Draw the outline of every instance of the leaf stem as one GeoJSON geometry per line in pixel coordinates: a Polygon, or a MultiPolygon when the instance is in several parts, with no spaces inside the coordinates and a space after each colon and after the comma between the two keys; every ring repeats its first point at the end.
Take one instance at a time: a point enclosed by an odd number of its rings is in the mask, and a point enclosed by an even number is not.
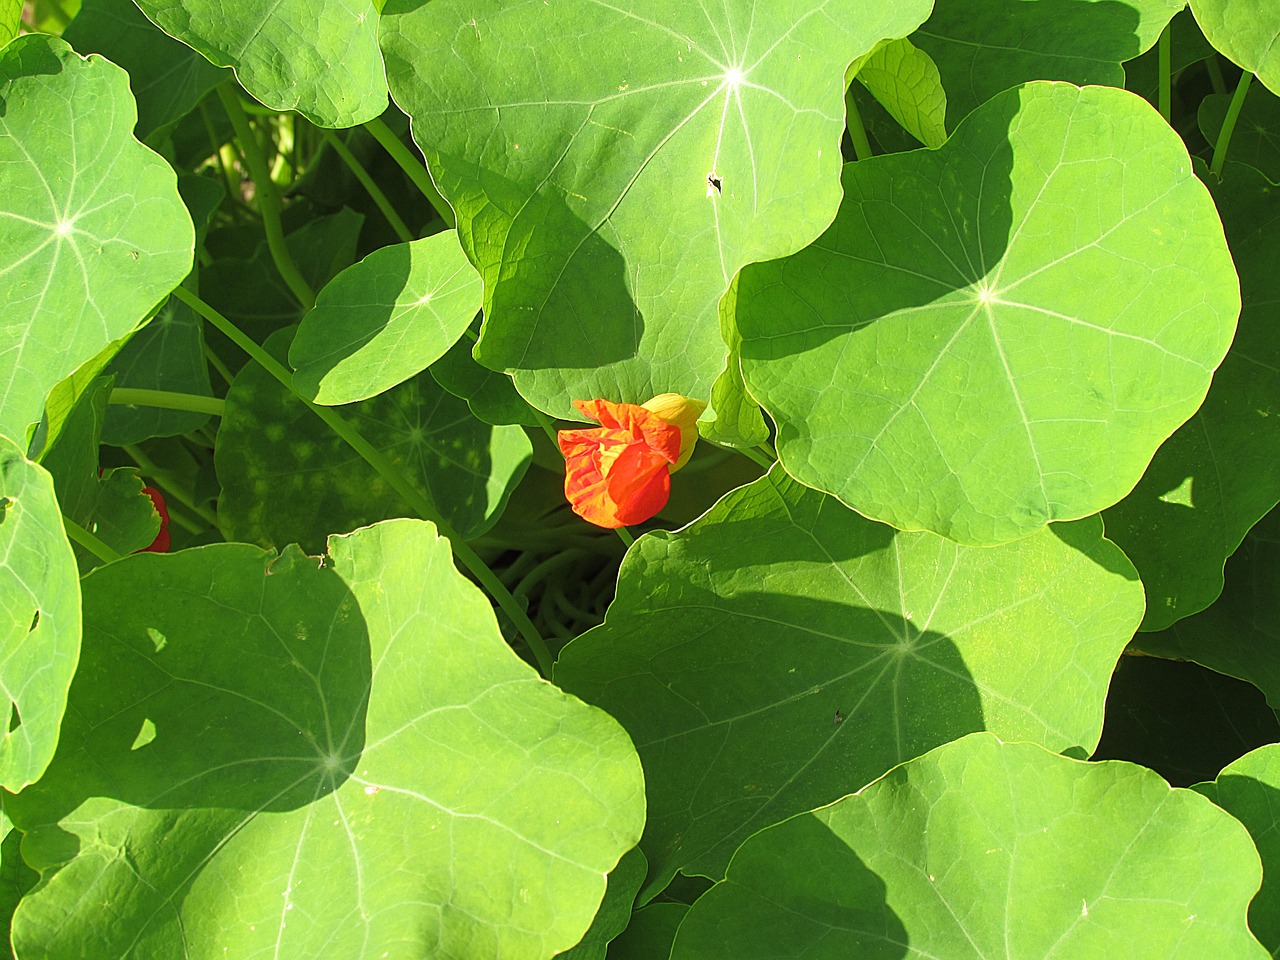
{"type": "Polygon", "coordinates": [[[1158,40],[1158,111],[1167,123],[1171,123],[1171,21],[1165,27],[1158,40]]]}
{"type": "Polygon", "coordinates": [[[529,647],[543,676],[550,677],[553,658],[545,642],[523,609],[494,573],[440,515],[432,503],[383,452],[368,441],[364,436],[333,409],[315,404],[298,394],[290,371],[220,313],[180,285],[173,293],[248,354],[372,466],[419,516],[434,523],[442,536],[449,540],[454,555],[490,594],[511,620],[529,647]]]}
{"type": "Polygon", "coordinates": [[[1221,95],[1227,92],[1226,82],[1217,56],[1215,53],[1205,61],[1207,71],[1214,93],[1221,95]]]}
{"type": "Polygon", "coordinates": [[[626,526],[615,528],[615,532],[628,549],[635,543],[635,538],[626,526]]]}
{"type": "Polygon", "coordinates": [[[216,91],[233,126],[254,186],[270,253],[279,273],[301,305],[308,310],[314,306],[315,294],[300,272],[286,245],[281,217],[282,204],[260,144],[249,123],[248,118],[230,81],[217,86],[216,91]]]}
{"type": "Polygon", "coordinates": [[[426,168],[379,117],[364,123],[365,128],[372,134],[431,204],[450,229],[457,225],[452,209],[436,188],[426,168]]]}
{"type": "Polygon", "coordinates": [[[847,126],[854,149],[857,161],[870,158],[873,154],[851,87],[845,93],[845,102],[847,118],[847,126]]]}
{"type": "Polygon", "coordinates": [[[120,387],[112,390],[107,402],[111,404],[140,406],[201,413],[221,417],[226,403],[220,398],[149,389],[120,387]]]}
{"type": "Polygon", "coordinates": [[[325,142],[329,144],[348,167],[378,207],[403,243],[410,243],[415,237],[391,204],[384,193],[347,145],[331,130],[320,127],[319,132],[325,142]]]}
{"type": "Polygon", "coordinates": [[[103,541],[70,518],[63,514],[64,527],[69,539],[82,547],[105,563],[110,563],[120,560],[123,556],[103,541]]]}
{"type": "Polygon", "coordinates": [[[1253,73],[1245,71],[1241,77],[1228,108],[1218,135],[1210,166],[1210,172],[1219,177],[1225,162],[1228,146],[1253,78],[1253,73]]]}

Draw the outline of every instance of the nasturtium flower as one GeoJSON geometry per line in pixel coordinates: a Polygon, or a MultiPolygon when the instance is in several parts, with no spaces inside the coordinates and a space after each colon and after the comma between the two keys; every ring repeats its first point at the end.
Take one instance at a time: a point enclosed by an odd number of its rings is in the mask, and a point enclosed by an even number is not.
{"type": "Polygon", "coordinates": [[[687,463],[697,438],[696,421],[706,404],[677,394],[662,394],[641,405],[602,400],[574,401],[576,409],[602,426],[594,428],[559,431],[559,446],[566,459],[565,493],[574,511],[589,522],[607,528],[626,526],[648,520],[664,507],[670,495],[670,475],[687,463]]]}

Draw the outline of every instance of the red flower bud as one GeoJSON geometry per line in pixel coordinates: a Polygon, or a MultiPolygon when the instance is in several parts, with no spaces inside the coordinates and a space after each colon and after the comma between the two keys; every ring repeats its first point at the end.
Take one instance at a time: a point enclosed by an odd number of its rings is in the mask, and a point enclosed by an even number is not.
{"type": "Polygon", "coordinates": [[[160,516],[161,522],[158,534],[149,546],[136,552],[169,552],[171,540],[168,529],[169,517],[164,499],[158,489],[148,486],[144,486],[143,490],[151,499],[160,516]]]}

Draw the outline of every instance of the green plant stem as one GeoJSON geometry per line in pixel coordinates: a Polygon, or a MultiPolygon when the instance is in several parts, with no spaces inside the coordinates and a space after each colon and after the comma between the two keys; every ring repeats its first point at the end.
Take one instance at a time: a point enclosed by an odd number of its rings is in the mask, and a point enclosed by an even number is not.
{"type": "Polygon", "coordinates": [[[447,225],[452,228],[456,226],[456,221],[451,208],[434,185],[426,168],[408,149],[379,117],[365,123],[365,127],[383,147],[431,204],[447,225]]]}
{"type": "Polygon", "coordinates": [[[315,304],[315,294],[302,275],[287,248],[281,217],[281,200],[269,170],[262,148],[234,89],[229,81],[215,88],[234,129],[255,189],[255,195],[262,218],[269,251],[280,275],[303,307],[309,310],[315,304]]]}
{"type": "Polygon", "coordinates": [[[1254,75],[1246,71],[1242,75],[1228,108],[1218,135],[1209,170],[1216,176],[1220,176],[1226,157],[1229,143],[1254,75]]]}
{"type": "Polygon", "coordinates": [[[1217,54],[1209,57],[1205,62],[1207,71],[1214,93],[1221,95],[1227,92],[1226,83],[1217,54]]]}
{"type": "Polygon", "coordinates": [[[1171,123],[1172,108],[1171,55],[1171,23],[1166,25],[1158,40],[1158,111],[1167,123],[1171,123]]]}
{"type": "Polygon", "coordinates": [[[619,538],[628,549],[634,544],[635,539],[627,527],[614,528],[619,538]]]}
{"type": "Polygon", "coordinates": [[[576,549],[568,549],[555,554],[539,563],[526,573],[516,585],[512,591],[513,596],[518,598],[527,595],[532,585],[545,578],[547,574],[552,572],[579,559],[584,556],[584,552],[576,549]]]}
{"type": "Polygon", "coordinates": [[[214,529],[218,528],[216,515],[206,507],[196,503],[193,497],[185,492],[175,476],[170,472],[160,467],[153,461],[136,445],[124,445],[121,449],[136,463],[142,472],[159,487],[165,495],[166,501],[172,500],[192,511],[214,529]]]}
{"type": "Polygon", "coordinates": [[[166,508],[168,512],[170,522],[179,526],[191,534],[200,534],[208,528],[199,524],[187,517],[181,510],[175,509],[174,504],[166,497],[166,508]]]}
{"type": "Polygon", "coordinates": [[[69,539],[78,544],[105,563],[109,563],[122,559],[122,555],[86,529],[63,514],[64,527],[69,539]]]}
{"type": "Polygon", "coordinates": [[[863,123],[852,92],[852,86],[845,94],[845,100],[847,119],[847,126],[854,149],[857,161],[870,158],[873,154],[863,123]]]}
{"type": "Polygon", "coordinates": [[[209,363],[229,386],[232,384],[235,375],[231,371],[210,347],[206,344],[203,351],[206,358],[209,363]]]}
{"type": "Polygon", "coordinates": [[[203,413],[221,417],[225,406],[224,400],[214,397],[148,389],[119,387],[112,390],[107,402],[111,404],[140,406],[203,413]]]}
{"type": "Polygon", "coordinates": [[[427,498],[382,451],[374,446],[336,411],[313,403],[296,392],[291,372],[225,317],[183,287],[177,287],[173,294],[223,333],[292,393],[377,471],[399,495],[424,518],[434,523],[442,536],[449,540],[454,555],[489,593],[511,620],[529,647],[543,675],[550,677],[553,658],[545,642],[519,604],[494,573],[439,514],[427,498]]]}
{"type": "Polygon", "coordinates": [[[384,193],[350,149],[333,131],[323,128],[317,128],[324,140],[339,156],[368,193],[403,243],[411,242],[414,238],[410,230],[391,204],[384,193]]]}

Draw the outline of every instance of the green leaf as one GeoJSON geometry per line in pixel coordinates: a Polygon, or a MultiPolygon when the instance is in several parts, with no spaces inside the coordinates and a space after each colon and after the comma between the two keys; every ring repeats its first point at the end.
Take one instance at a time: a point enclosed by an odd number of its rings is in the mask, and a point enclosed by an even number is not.
{"type": "Polygon", "coordinates": [[[845,69],[882,39],[905,36],[926,16],[930,0],[834,0],[798,15],[792,6],[724,0],[709,6],[666,0],[660,2],[513,4],[498,0],[391,0],[384,11],[381,38],[394,100],[407,112],[437,186],[457,215],[461,244],[484,278],[486,323],[476,357],[487,366],[514,374],[518,390],[535,405],[556,416],[576,418],[570,400],[598,397],[639,403],[666,391],[707,398],[726,352],[718,334],[717,302],[742,264],[797,251],[816,237],[837,208],[845,69]]]}
{"type": "Polygon", "coordinates": [[[0,46],[4,46],[18,34],[21,23],[21,17],[23,6],[23,0],[0,0],[0,46]]]}
{"type": "Polygon", "coordinates": [[[713,442],[734,447],[754,447],[769,440],[769,430],[759,406],[747,391],[741,374],[740,355],[741,339],[735,320],[738,280],[735,276],[719,305],[719,317],[722,337],[729,350],[725,368],[713,385],[710,404],[698,425],[700,434],[713,442]]]}
{"type": "Polygon", "coordinates": [[[939,147],[946,139],[945,119],[947,101],[938,70],[929,55],[905,38],[881,45],[859,68],[856,77],[875,97],[901,126],[922,143],[930,147],[939,147]]]}
{"type": "Polygon", "coordinates": [[[1275,271],[1280,254],[1280,191],[1252,167],[1230,162],[1221,181],[1201,169],[1217,203],[1240,277],[1242,308],[1234,343],[1215,375],[1205,402],[1193,417],[1160,447],[1139,483],[1128,496],[1103,514],[1107,532],[1138,568],[1149,600],[1143,630],[1163,630],[1179,619],[1207,608],[1223,590],[1223,565],[1251,527],[1280,500],[1280,302],[1275,295],[1275,271]]]}
{"type": "MultiPolygon", "coordinates": [[[[296,542],[317,553],[329,534],[346,532],[379,520],[410,515],[412,511],[366,461],[258,364],[249,363],[241,371],[229,390],[215,451],[215,463],[223,491],[218,504],[219,523],[225,538],[269,545],[296,542]]],[[[512,491],[528,467],[532,446],[521,427],[492,427],[473,418],[462,401],[441,389],[425,371],[399,386],[340,412],[369,440],[403,470],[463,538],[477,536],[497,521],[512,491]]],[[[289,332],[284,330],[267,341],[266,348],[280,358],[287,352],[289,332]]]]}
{"type": "Polygon", "coordinates": [[[448,392],[465,400],[473,415],[484,422],[495,425],[518,424],[535,427],[539,424],[538,415],[518,392],[509,376],[481,366],[472,356],[473,342],[470,337],[463,337],[454,343],[429,369],[435,380],[448,392]]]}
{"type": "Polygon", "coordinates": [[[0,357],[0,433],[24,441],[29,425],[39,419],[47,395],[56,383],[143,320],[191,268],[194,229],[176,188],[176,178],[170,166],[131,137],[136,112],[125,71],[102,59],[81,60],[64,41],[44,35],[27,35],[0,49],[0,165],[6,172],[0,212],[0,343],[18,345],[0,357]]]}
{"type": "Polygon", "coordinates": [[[244,544],[219,544],[168,555],[142,554],[99,569],[84,580],[87,633],[62,749],[40,785],[6,801],[15,825],[29,833],[22,851],[43,881],[16,911],[14,938],[19,956],[86,957],[235,955],[370,960],[390,955],[541,960],[579,940],[605,892],[605,875],[637,838],[644,817],[641,770],[626,736],[613,720],[545,683],[502,642],[488,599],[454,570],[448,546],[427,523],[401,519],[333,540],[323,565],[291,548],[280,557],[244,544]]]}
{"type": "MultiPolygon", "coordinates": [[[[1273,184],[1280,183],[1280,99],[1263,91],[1251,88],[1240,112],[1228,146],[1231,161],[1251,165],[1273,184]]],[[[1198,126],[1204,137],[1215,147],[1232,95],[1208,95],[1201,101],[1198,113],[1198,126]]],[[[1223,180],[1229,179],[1228,167],[1223,173],[1223,180]]]]}
{"type": "Polygon", "coordinates": [[[290,364],[295,368],[295,384],[306,397],[322,404],[344,404],[373,397],[419,373],[445,353],[460,338],[482,305],[481,280],[460,249],[455,231],[451,230],[409,243],[383,247],[336,276],[320,293],[315,307],[303,319],[289,351],[290,364]]]}
{"type": "Polygon", "coordinates": [[[1225,587],[1217,601],[1202,612],[1179,621],[1163,632],[1138,634],[1133,644],[1140,651],[1158,656],[1191,660],[1215,671],[1250,682],[1263,692],[1272,708],[1280,711],[1280,626],[1275,615],[1275,584],[1280,581],[1280,513],[1274,510],[1252,529],[1226,566],[1225,587]]]}
{"type": "Polygon", "coordinates": [[[387,108],[387,92],[377,40],[378,13],[373,0],[285,0],[265,5],[258,0],[136,0],[143,12],[165,32],[190,46],[217,65],[232,67],[241,85],[262,103],[276,110],[295,110],[319,126],[337,128],[353,126],[379,116],[387,108]]]}
{"type": "Polygon", "coordinates": [[[1245,926],[1246,907],[1261,878],[1257,854],[1240,824],[1192,791],[1171,789],[1151,771],[1126,763],[1087,764],[1054,755],[1039,747],[977,733],[900,767],[875,784],[824,809],[796,817],[751,838],[735,855],[727,879],[696,902],[678,932],[671,960],[735,957],[750,960],[776,957],[977,960],[984,957],[1030,960],[1121,957],[1139,960],[1255,960],[1268,956],[1245,926]]]}
{"type": "MultiPolygon", "coordinates": [[[[1183,9],[1169,22],[1170,44],[1170,75],[1174,75],[1194,64],[1214,56],[1215,52],[1204,36],[1189,9],[1183,9]]],[[[1125,78],[1124,87],[1142,96],[1154,105],[1158,105],[1160,71],[1158,48],[1154,47],[1139,57],[1124,63],[1125,78]]],[[[1179,92],[1174,84],[1175,111],[1179,109],[1176,103],[1179,92]]]]}
{"type": "Polygon", "coordinates": [[[1120,64],[1135,57],[1154,45],[1168,21],[1185,6],[1185,0],[947,0],[936,0],[930,19],[910,39],[936,62],[946,94],[947,126],[952,128],[975,108],[1002,91],[1032,80],[1065,80],[1078,85],[1095,84],[1124,86],[1125,74],[1120,64]]]}
{"type": "Polygon", "coordinates": [[[1244,70],[1254,73],[1273,93],[1280,94],[1280,7],[1271,0],[1190,0],[1190,7],[1206,38],[1221,53],[1244,70]]]}
{"type": "Polygon", "coordinates": [[[605,960],[607,946],[627,927],[632,915],[632,908],[638,891],[645,878],[647,863],[639,848],[633,848],[622,859],[610,874],[605,896],[590,928],[578,944],[559,956],[562,960],[605,960]]]}
{"type": "Polygon", "coordinates": [[[1155,449],[1197,409],[1231,340],[1239,307],[1237,280],[1211,198],[1194,175],[1182,141],[1142,99],[1117,89],[1036,83],[999,95],[972,114],[941,149],[878,157],[845,166],[845,201],[832,228],[806,251],[784,260],[748,266],[739,278],[738,320],[746,385],[778,424],[778,456],[791,475],[901,529],[928,529],[967,544],[997,544],[1028,535],[1052,521],[1079,518],[1110,506],[1133,489],[1155,449]]]}
{"type": "Polygon", "coordinates": [[[63,33],[63,38],[83,55],[100,54],[125,69],[129,73],[132,91],[139,107],[135,135],[142,140],[174,123],[193,110],[206,94],[228,77],[226,71],[219,69],[193,50],[167,36],[148,20],[131,0],[83,0],[80,11],[63,33]]]}
{"type": "Polygon", "coordinates": [[[1194,788],[1243,823],[1252,836],[1263,862],[1264,874],[1262,887],[1250,906],[1249,915],[1250,927],[1259,940],[1271,950],[1273,956],[1280,956],[1280,882],[1273,876],[1269,882],[1267,876],[1280,865],[1280,744],[1270,744],[1248,754],[1224,769],[1213,782],[1198,784],[1194,788]]]}
{"type": "Polygon", "coordinates": [[[862,518],[833,499],[798,485],[775,467],[769,475],[730,494],[679,534],[647,534],[628,551],[605,623],[567,645],[556,666],[556,683],[615,715],[630,732],[645,765],[650,817],[642,846],[650,862],[650,888],[660,888],[676,869],[719,877],[733,850],[750,832],[836,798],[878,777],[895,764],[969,732],[990,728],[1002,736],[1091,752],[1101,729],[1107,679],[1142,615],[1142,590],[1121,551],[1102,538],[1098,520],[1059,526],[1003,548],[966,548],[928,533],[906,534],[862,518]]]}
{"type": "Polygon", "coordinates": [[[39,778],[53,756],[80,647],[81,629],[79,576],[73,552],[64,532],[51,476],[41,467],[25,459],[20,449],[6,437],[0,437],[0,626],[0,647],[5,653],[0,665],[6,735],[0,742],[0,785],[14,792],[39,778]]]}
{"type": "Polygon", "coordinates": [[[28,867],[22,859],[20,849],[22,833],[9,830],[6,822],[5,836],[0,845],[0,930],[2,934],[0,941],[0,959],[13,960],[9,936],[12,916],[18,904],[38,879],[38,875],[28,867]]]}
{"type": "Polygon", "coordinates": [[[651,904],[635,912],[627,929],[610,945],[607,956],[609,960],[666,960],[670,955],[671,949],[678,927],[690,909],[685,903],[661,902],[651,904]]]}
{"type": "MultiPolygon", "coordinates": [[[[115,386],[177,392],[202,396],[213,396],[204,349],[202,321],[187,305],[171,297],[148,324],[134,334],[109,363],[107,371],[115,375],[115,386]]],[[[115,404],[108,407],[102,431],[102,442],[120,446],[138,443],[149,438],[187,434],[209,422],[209,415],[196,412],[115,404]]]]}

